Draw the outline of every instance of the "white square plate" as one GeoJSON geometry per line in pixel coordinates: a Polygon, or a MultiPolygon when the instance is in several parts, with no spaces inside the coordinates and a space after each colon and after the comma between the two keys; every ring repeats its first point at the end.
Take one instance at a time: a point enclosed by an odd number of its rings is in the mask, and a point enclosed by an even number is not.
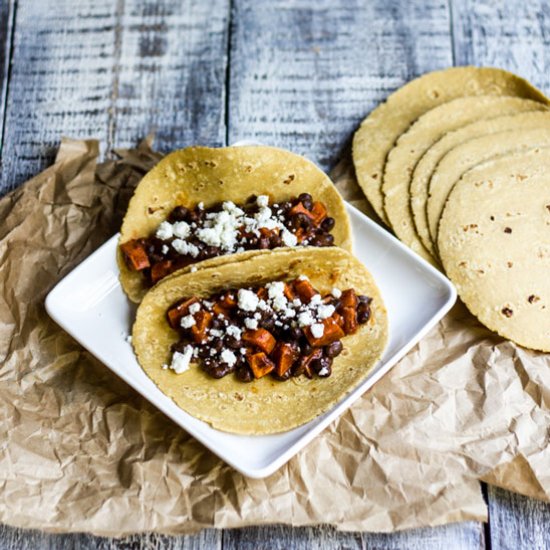
{"type": "Polygon", "coordinates": [[[157,388],[140,367],[126,338],[130,334],[136,308],[126,299],[119,282],[115,257],[118,236],[114,236],[64,278],[49,294],[46,300],[46,310],[55,321],[116,374],[204,445],[237,470],[247,476],[255,478],[266,477],[283,465],[344,411],[378,380],[444,316],[456,301],[456,291],[448,279],[351,205],[346,205],[352,224],[356,255],[372,273],[381,291],[388,312],[390,332],[388,345],[381,359],[361,385],[326,413],[304,425],[285,433],[266,436],[244,436],[222,432],[187,414],[157,388]]]}

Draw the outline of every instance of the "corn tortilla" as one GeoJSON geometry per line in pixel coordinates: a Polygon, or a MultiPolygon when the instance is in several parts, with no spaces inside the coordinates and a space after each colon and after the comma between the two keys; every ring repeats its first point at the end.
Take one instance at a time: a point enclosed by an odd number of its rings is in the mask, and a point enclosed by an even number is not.
{"type": "Polygon", "coordinates": [[[326,411],[351,391],[365,378],[382,354],[388,337],[387,313],[376,285],[366,268],[350,254],[336,247],[324,248],[310,248],[300,250],[282,249],[254,256],[238,264],[226,263],[217,267],[206,268],[194,273],[180,273],[162,281],[149,291],[138,308],[132,336],[132,340],[139,363],[155,384],[183,410],[222,431],[255,435],[283,432],[304,424],[326,411]],[[165,318],[167,309],[177,300],[187,296],[206,297],[222,289],[264,284],[272,280],[291,280],[303,274],[309,277],[313,286],[322,293],[329,293],[334,286],[342,289],[352,288],[373,298],[371,322],[359,326],[357,333],[343,338],[344,351],[334,360],[331,377],[309,379],[301,377],[279,382],[267,376],[247,384],[240,382],[233,374],[217,380],[208,376],[194,363],[186,373],[178,375],[172,371],[162,369],[162,365],[170,362],[170,347],[178,338],[177,333],[169,327],[165,318]]]}
{"type": "MultiPolygon", "coordinates": [[[[283,201],[304,192],[311,194],[314,199],[324,203],[330,216],[337,220],[332,233],[335,245],[351,251],[352,247],[351,228],[343,200],[329,178],[313,163],[303,157],[278,148],[261,146],[219,148],[191,147],[173,152],[160,161],[139,183],[131,200],[121,228],[120,244],[132,239],[149,236],[177,205],[193,207],[202,201],[206,208],[220,201],[231,201],[243,204],[251,194],[267,194],[275,201],[283,201]]],[[[141,273],[128,269],[119,248],[117,255],[121,284],[125,292],[132,301],[139,302],[148,290],[141,273]]],[[[233,261],[242,261],[258,252],[252,250],[228,256],[217,257],[193,265],[197,268],[233,261]]],[[[183,271],[190,271],[190,266],[183,271]]]]}
{"type": "Polygon", "coordinates": [[[433,250],[425,247],[417,234],[410,203],[410,186],[414,169],[425,152],[446,133],[481,119],[488,118],[531,108],[536,102],[519,98],[494,96],[484,96],[462,97],[440,105],[422,115],[399,138],[396,144],[390,151],[385,165],[383,183],[384,207],[392,228],[401,241],[433,264],[433,250]]]}
{"type": "Polygon", "coordinates": [[[540,148],[524,153],[511,155],[478,165],[464,174],[451,191],[441,218],[438,242],[440,257],[449,278],[454,282],[461,298],[471,312],[488,328],[524,347],[550,352],[550,220],[550,148],[540,148]]]}
{"type": "Polygon", "coordinates": [[[371,112],[354,135],[353,144],[353,159],[359,184],[372,206],[383,221],[389,223],[383,207],[382,189],[384,166],[389,152],[401,134],[407,130],[411,123],[428,110],[459,97],[485,95],[511,96],[527,98],[546,103],[545,96],[524,79],[501,69],[466,66],[447,69],[426,74],[408,83],[389,96],[387,100],[371,112]]]}
{"type": "Polygon", "coordinates": [[[438,208],[440,217],[453,185],[460,179],[461,175],[475,166],[493,158],[506,156],[510,154],[524,152],[531,149],[550,147],[550,116],[547,116],[547,125],[532,129],[518,129],[486,135],[469,141],[458,146],[447,153],[438,164],[431,178],[431,193],[430,200],[434,213],[438,208]]]}

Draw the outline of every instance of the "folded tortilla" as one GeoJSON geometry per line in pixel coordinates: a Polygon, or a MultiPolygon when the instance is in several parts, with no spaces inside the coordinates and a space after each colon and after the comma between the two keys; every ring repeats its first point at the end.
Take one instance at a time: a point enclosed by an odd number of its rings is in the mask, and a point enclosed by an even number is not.
{"type": "Polygon", "coordinates": [[[328,410],[362,382],[382,355],[388,336],[388,319],[381,295],[370,273],[357,259],[347,252],[336,247],[324,248],[312,247],[298,250],[280,249],[251,257],[236,264],[232,262],[190,273],[179,273],[163,280],[147,293],[137,311],[136,321],[133,328],[132,341],[140,365],[157,386],[185,411],[222,431],[244,434],[268,434],[286,431],[306,423],[328,410]],[[222,290],[261,285],[274,280],[290,281],[304,274],[321,294],[329,293],[335,286],[341,289],[354,288],[357,293],[372,297],[370,321],[358,327],[358,331],[341,339],[345,350],[333,361],[331,377],[309,379],[302,376],[280,382],[268,376],[246,383],[240,382],[233,373],[217,380],[209,376],[196,364],[192,363],[189,370],[181,374],[161,368],[171,360],[170,346],[178,340],[178,334],[167,323],[166,312],[173,303],[184,297],[207,297],[222,290]]]}
{"type": "MultiPolygon", "coordinates": [[[[328,176],[313,163],[303,157],[278,148],[261,146],[219,148],[191,147],[173,152],[160,161],[139,183],[131,200],[121,228],[120,244],[130,240],[150,236],[168,216],[174,207],[181,205],[192,208],[202,201],[206,208],[220,201],[231,201],[242,205],[251,194],[267,194],[274,202],[280,202],[303,193],[310,193],[316,201],[323,202],[330,216],[336,220],[332,233],[335,245],[351,252],[352,246],[351,227],[343,201],[328,176]]],[[[128,268],[119,247],[117,254],[121,283],[125,292],[132,301],[139,302],[148,290],[143,275],[128,268]]],[[[258,254],[257,249],[222,257],[216,257],[192,265],[197,268],[228,262],[241,261],[258,254]]],[[[190,271],[190,266],[181,271],[190,271]]]]}

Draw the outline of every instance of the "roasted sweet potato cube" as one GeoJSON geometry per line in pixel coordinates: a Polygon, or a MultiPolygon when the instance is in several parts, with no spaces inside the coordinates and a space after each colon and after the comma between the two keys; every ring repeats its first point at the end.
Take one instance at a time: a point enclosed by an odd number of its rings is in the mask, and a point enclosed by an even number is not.
{"type": "Polygon", "coordinates": [[[313,375],[311,364],[315,359],[321,358],[323,353],[321,349],[316,349],[308,355],[301,356],[294,372],[295,376],[305,375],[307,378],[312,379],[313,375]]]}
{"type": "Polygon", "coordinates": [[[212,307],[212,311],[217,315],[221,315],[225,317],[229,317],[229,310],[225,307],[219,302],[216,302],[212,307]]]}
{"type": "Polygon", "coordinates": [[[171,307],[167,312],[167,316],[168,322],[171,327],[177,329],[180,325],[180,321],[182,317],[188,314],[190,306],[198,301],[198,299],[194,297],[190,298],[185,298],[181,300],[171,307]]]}
{"type": "Polygon", "coordinates": [[[350,334],[354,333],[357,329],[358,324],[357,317],[357,311],[355,307],[344,307],[342,310],[342,314],[344,321],[344,331],[346,334],[350,334]]]}
{"type": "Polygon", "coordinates": [[[273,355],[276,363],[276,374],[282,377],[293,365],[299,357],[299,352],[296,346],[292,344],[283,342],[279,342],[276,347],[273,355]]]}
{"type": "Polygon", "coordinates": [[[321,347],[329,344],[344,337],[345,333],[339,325],[334,317],[330,317],[322,321],[324,329],[322,337],[314,337],[311,331],[311,327],[307,327],[305,331],[304,330],[307,339],[311,346],[316,347],[321,347]]]}
{"type": "Polygon", "coordinates": [[[275,369],[275,364],[267,356],[264,352],[259,352],[259,353],[248,355],[247,358],[248,363],[256,379],[260,378],[268,374],[275,369]]]}
{"type": "Polygon", "coordinates": [[[268,291],[266,287],[261,287],[256,291],[256,295],[257,295],[259,299],[261,299],[265,300],[268,296],[268,291]]]}
{"type": "Polygon", "coordinates": [[[272,352],[276,344],[276,340],[270,332],[263,328],[259,328],[255,330],[246,330],[242,336],[242,340],[261,349],[263,351],[269,354],[272,352]]]}
{"type": "Polygon", "coordinates": [[[134,239],[121,244],[120,247],[128,267],[133,270],[140,271],[149,267],[150,267],[150,262],[146,252],[145,246],[143,244],[139,239],[134,239]]]}
{"type": "Polygon", "coordinates": [[[283,290],[284,295],[287,299],[287,300],[291,301],[295,299],[296,295],[291,285],[290,285],[286,283],[284,285],[284,292],[283,290]]]}
{"type": "Polygon", "coordinates": [[[299,202],[289,210],[289,215],[292,216],[299,214],[303,214],[309,218],[313,220],[314,216],[307,208],[306,209],[302,202],[299,202]]]}
{"type": "Polygon", "coordinates": [[[154,284],[165,277],[171,273],[176,269],[171,260],[165,260],[160,262],[153,265],[151,269],[150,275],[151,281],[154,284]]]}
{"type": "Polygon", "coordinates": [[[231,309],[237,306],[237,301],[235,297],[234,293],[228,291],[223,294],[220,298],[219,302],[222,307],[226,309],[231,309]]]}
{"type": "Polygon", "coordinates": [[[293,283],[294,288],[296,293],[299,297],[304,303],[308,303],[311,299],[317,292],[313,287],[310,282],[306,279],[296,279],[293,283]]]}
{"type": "Polygon", "coordinates": [[[320,225],[327,216],[327,211],[323,203],[319,202],[314,202],[312,208],[311,213],[313,216],[313,220],[316,225],[320,225]]]}
{"type": "Polygon", "coordinates": [[[193,339],[196,343],[201,343],[206,339],[207,335],[207,331],[211,323],[212,319],[212,315],[209,311],[201,310],[194,314],[195,325],[191,327],[191,332],[193,339]]]}
{"type": "Polygon", "coordinates": [[[341,304],[343,308],[350,307],[356,308],[358,303],[358,299],[354,289],[348,289],[343,291],[340,300],[341,304]]]}

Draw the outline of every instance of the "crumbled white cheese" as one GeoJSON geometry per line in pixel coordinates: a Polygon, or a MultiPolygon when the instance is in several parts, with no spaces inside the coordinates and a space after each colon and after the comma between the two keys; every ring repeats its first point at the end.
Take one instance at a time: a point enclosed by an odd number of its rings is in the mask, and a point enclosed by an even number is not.
{"type": "Polygon", "coordinates": [[[314,294],[310,300],[309,305],[312,306],[317,306],[321,304],[322,304],[322,299],[320,294],[314,294]]]}
{"type": "Polygon", "coordinates": [[[302,304],[301,300],[299,298],[295,298],[292,302],[292,303],[294,306],[295,307],[300,307],[302,304]]]}
{"type": "Polygon", "coordinates": [[[225,201],[222,206],[224,210],[237,216],[240,216],[244,215],[244,211],[238,207],[237,206],[236,204],[231,201],[225,201]]]}
{"type": "Polygon", "coordinates": [[[228,349],[224,349],[221,354],[221,357],[220,355],[222,361],[230,366],[232,366],[236,363],[237,359],[233,351],[232,351],[228,349]]]}
{"type": "Polygon", "coordinates": [[[242,355],[246,355],[247,351],[247,349],[245,348],[240,348],[240,350],[239,350],[241,354],[242,355]]]}
{"type": "Polygon", "coordinates": [[[268,311],[270,308],[266,301],[264,300],[259,300],[258,305],[258,309],[262,310],[263,311],[268,311]]]}
{"type": "Polygon", "coordinates": [[[255,319],[245,318],[244,323],[247,329],[252,330],[256,330],[258,327],[258,321],[255,319]]]}
{"type": "Polygon", "coordinates": [[[186,328],[190,328],[196,324],[195,320],[193,316],[194,315],[188,315],[181,318],[180,323],[181,327],[186,328]]]}
{"type": "Polygon", "coordinates": [[[259,207],[267,207],[269,203],[269,197],[266,195],[260,195],[259,197],[258,195],[256,202],[259,207]]]}
{"type": "Polygon", "coordinates": [[[190,272],[195,272],[197,271],[197,267],[196,266],[192,266],[190,269],[190,272]]]}
{"type": "Polygon", "coordinates": [[[315,323],[310,326],[311,333],[314,338],[320,338],[323,336],[324,332],[324,325],[321,323],[315,323]]]}
{"type": "Polygon", "coordinates": [[[270,298],[273,309],[277,311],[281,311],[286,309],[288,304],[288,300],[284,294],[285,284],[277,281],[277,282],[268,283],[266,287],[268,291],[268,297],[270,298]]]}
{"type": "Polygon", "coordinates": [[[321,304],[317,309],[317,317],[322,320],[332,316],[335,310],[334,306],[330,305],[321,304]]]}
{"type": "Polygon", "coordinates": [[[338,299],[341,297],[342,293],[342,292],[339,288],[335,287],[334,287],[331,292],[332,296],[338,299]]]}
{"type": "Polygon", "coordinates": [[[285,228],[284,227],[281,234],[282,240],[285,246],[290,247],[294,247],[297,245],[298,241],[297,236],[292,233],[285,228]]]}
{"type": "Polygon", "coordinates": [[[258,307],[259,299],[255,293],[249,290],[245,289],[239,289],[238,294],[238,307],[245,311],[255,311],[258,307]]]}
{"type": "Polygon", "coordinates": [[[162,240],[166,240],[172,238],[173,236],[173,225],[166,221],[163,221],[159,226],[157,229],[156,233],[156,237],[162,240]]]}
{"type": "Polygon", "coordinates": [[[312,312],[307,311],[300,313],[298,316],[298,323],[300,327],[310,326],[310,325],[314,324],[315,320],[311,313],[312,312]]]}
{"type": "Polygon", "coordinates": [[[173,232],[174,236],[179,238],[184,239],[189,236],[191,229],[189,225],[189,224],[184,221],[180,221],[173,224],[173,232]]]}
{"type": "Polygon", "coordinates": [[[199,202],[197,206],[198,209],[203,210],[204,208],[204,204],[203,202],[199,202]]]}
{"type": "Polygon", "coordinates": [[[179,253],[183,255],[189,255],[194,258],[198,256],[199,252],[198,247],[184,240],[180,239],[175,239],[171,244],[174,249],[179,253]]]}
{"type": "Polygon", "coordinates": [[[301,281],[307,281],[310,279],[305,275],[300,275],[297,279],[301,281]]]}
{"type": "Polygon", "coordinates": [[[210,329],[209,331],[209,335],[219,338],[223,336],[223,332],[221,330],[215,329],[210,329]]]}
{"type": "Polygon", "coordinates": [[[327,367],[322,367],[320,371],[318,373],[319,376],[325,376],[329,374],[329,371],[327,367]]]}
{"type": "Polygon", "coordinates": [[[182,353],[176,351],[173,355],[172,360],[170,367],[176,374],[180,374],[188,370],[191,359],[193,355],[193,347],[189,345],[184,348],[184,352],[182,353]]]}
{"type": "Polygon", "coordinates": [[[162,247],[161,251],[164,255],[168,254],[169,250],[169,246],[165,244],[162,247]]]}
{"type": "Polygon", "coordinates": [[[236,340],[240,340],[242,334],[242,330],[236,326],[235,325],[231,325],[227,327],[226,332],[228,335],[236,339],[236,340]]]}
{"type": "Polygon", "coordinates": [[[194,303],[189,306],[189,313],[194,315],[196,313],[201,309],[200,303],[196,302],[198,303],[194,303]]]}

